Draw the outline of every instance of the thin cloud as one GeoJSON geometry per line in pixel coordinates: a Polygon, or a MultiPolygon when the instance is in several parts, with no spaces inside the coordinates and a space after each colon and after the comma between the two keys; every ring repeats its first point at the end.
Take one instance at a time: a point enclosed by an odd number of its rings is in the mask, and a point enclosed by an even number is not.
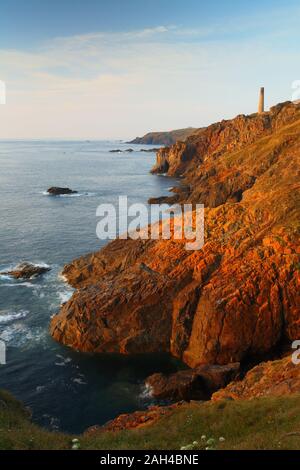
{"type": "Polygon", "coordinates": [[[235,25],[213,25],[191,29],[183,28],[179,25],[161,25],[139,30],[115,32],[97,32],[69,37],[55,38],[30,51],[14,50],[0,50],[0,79],[7,82],[7,105],[0,107],[1,128],[0,137],[78,137],[87,138],[130,137],[154,129],[166,129],[191,125],[199,127],[217,119],[255,110],[257,87],[263,83],[267,85],[270,102],[288,98],[288,85],[297,77],[298,50],[280,49],[282,35],[299,35],[295,18],[286,12],[281,18],[278,14],[269,15],[267,28],[261,27],[255,35],[248,33],[266,23],[266,18],[253,24],[253,19],[232,20],[235,25]]]}

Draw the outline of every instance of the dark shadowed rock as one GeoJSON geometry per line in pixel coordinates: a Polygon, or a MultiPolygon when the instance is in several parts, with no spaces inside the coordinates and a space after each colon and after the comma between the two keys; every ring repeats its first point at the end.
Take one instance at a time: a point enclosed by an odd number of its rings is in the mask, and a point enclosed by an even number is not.
{"type": "Polygon", "coordinates": [[[140,148],[140,152],[147,152],[154,153],[158,151],[160,149],[156,148],[152,148],[146,149],[142,148],[141,150],[140,148]]]}
{"type": "Polygon", "coordinates": [[[184,370],[178,372],[170,375],[165,375],[161,373],[154,374],[146,379],[146,384],[151,390],[151,395],[157,399],[186,400],[204,400],[209,399],[214,392],[224,387],[231,381],[237,377],[240,366],[239,362],[223,366],[217,365],[201,365],[194,369],[184,370]]]}
{"type": "Polygon", "coordinates": [[[118,149],[113,149],[108,152],[112,153],[131,153],[135,151],[131,148],[129,148],[124,150],[118,149]]]}
{"type": "Polygon", "coordinates": [[[74,194],[78,192],[70,189],[71,188],[55,187],[50,187],[47,191],[48,194],[56,196],[59,195],[63,195],[74,194]]]}
{"type": "Polygon", "coordinates": [[[50,268],[45,266],[41,266],[30,263],[25,262],[16,266],[15,269],[11,270],[12,271],[4,272],[0,273],[0,274],[4,275],[8,275],[13,277],[17,279],[29,279],[43,274],[51,270],[50,269],[50,268]]]}

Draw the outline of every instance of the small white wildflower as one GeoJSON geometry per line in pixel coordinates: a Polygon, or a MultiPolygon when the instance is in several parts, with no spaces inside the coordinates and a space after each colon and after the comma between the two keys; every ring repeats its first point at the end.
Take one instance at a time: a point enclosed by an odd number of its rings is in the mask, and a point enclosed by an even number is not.
{"type": "Polygon", "coordinates": [[[225,440],[225,438],[224,437],[220,437],[219,440],[220,442],[224,442],[225,440]]]}
{"type": "Polygon", "coordinates": [[[214,445],[215,443],[215,439],[213,438],[211,438],[207,440],[207,445],[210,446],[214,445]]]}
{"type": "Polygon", "coordinates": [[[80,441],[78,439],[74,438],[72,441],[72,443],[77,443],[80,441]]]}
{"type": "Polygon", "coordinates": [[[198,441],[194,441],[193,444],[195,446],[199,445],[198,444],[198,441]]]}
{"type": "Polygon", "coordinates": [[[80,447],[79,443],[76,443],[72,445],[72,450],[78,450],[80,447]]]}
{"type": "Polygon", "coordinates": [[[187,446],[183,446],[179,449],[182,450],[187,450],[186,447],[187,446]]]}
{"type": "Polygon", "coordinates": [[[206,440],[206,435],[202,435],[201,438],[201,440],[206,440]]]}

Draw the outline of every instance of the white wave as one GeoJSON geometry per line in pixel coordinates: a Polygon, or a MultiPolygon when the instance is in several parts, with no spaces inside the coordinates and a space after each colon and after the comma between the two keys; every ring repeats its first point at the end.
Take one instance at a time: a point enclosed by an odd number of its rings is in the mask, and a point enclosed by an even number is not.
{"type": "Polygon", "coordinates": [[[17,283],[1,284],[1,286],[6,287],[22,287],[33,288],[37,288],[41,286],[37,286],[28,282],[19,282],[17,283]]]}
{"type": "Polygon", "coordinates": [[[87,381],[86,383],[82,378],[78,377],[75,378],[74,379],[73,377],[72,382],[76,383],[80,385],[87,385],[87,381]]]}
{"type": "Polygon", "coordinates": [[[21,311],[17,313],[13,312],[14,313],[7,312],[9,313],[0,313],[0,325],[9,323],[22,318],[25,318],[29,312],[27,311],[21,311]]]}
{"type": "Polygon", "coordinates": [[[66,363],[68,363],[72,361],[72,359],[68,357],[65,357],[59,354],[57,354],[56,357],[62,360],[66,363]]]}
{"type": "Polygon", "coordinates": [[[65,194],[51,194],[47,192],[49,191],[44,191],[43,190],[42,195],[56,198],[67,197],[79,197],[83,195],[82,193],[65,194]]]}
{"type": "Polygon", "coordinates": [[[38,327],[30,328],[23,324],[19,322],[15,322],[5,328],[0,334],[0,339],[6,342],[8,345],[16,347],[25,347],[30,348],[38,343],[40,343],[46,339],[48,333],[44,328],[38,327]]]}
{"type": "Polygon", "coordinates": [[[73,194],[61,194],[56,196],[56,197],[63,198],[67,198],[80,197],[84,195],[83,193],[75,193],[73,194]]]}
{"type": "Polygon", "coordinates": [[[42,261],[40,261],[35,263],[33,262],[28,262],[31,264],[36,267],[41,267],[50,268],[50,265],[42,261]]]}
{"type": "Polygon", "coordinates": [[[72,296],[74,291],[66,290],[62,292],[58,292],[58,296],[61,304],[66,303],[72,296]]]}
{"type": "Polygon", "coordinates": [[[5,280],[9,280],[8,281],[12,280],[12,277],[8,275],[0,274],[0,279],[3,280],[1,279],[5,280]]]}
{"type": "Polygon", "coordinates": [[[142,388],[142,390],[140,394],[141,399],[148,399],[153,397],[153,388],[148,384],[144,384],[142,388]]]}
{"type": "Polygon", "coordinates": [[[59,354],[56,355],[56,357],[62,362],[55,362],[55,365],[60,367],[64,367],[71,362],[72,362],[72,359],[68,357],[65,357],[59,354]]]}
{"type": "Polygon", "coordinates": [[[42,261],[35,262],[29,261],[23,261],[19,263],[12,269],[16,269],[22,266],[23,263],[27,263],[35,267],[48,268],[50,268],[50,265],[42,261]]]}
{"type": "MultiPolygon", "coordinates": [[[[2,271],[8,272],[17,270],[21,268],[24,264],[28,264],[34,267],[45,268],[50,268],[50,265],[42,261],[35,262],[29,261],[22,261],[14,265],[10,264],[0,268],[0,271],[4,272],[2,271]]],[[[2,274],[1,273],[0,277],[5,277],[9,279],[11,279],[11,276],[2,274]]]]}
{"type": "Polygon", "coordinates": [[[67,277],[61,273],[58,274],[58,279],[59,279],[66,283],[68,282],[67,279],[67,277]]]}
{"type": "Polygon", "coordinates": [[[91,192],[79,192],[71,194],[66,194],[52,195],[47,192],[48,191],[44,191],[43,190],[42,195],[47,196],[58,198],[65,198],[84,197],[91,197],[95,195],[97,193],[91,192]]]}
{"type": "Polygon", "coordinates": [[[61,196],[58,196],[64,198],[79,197],[91,197],[95,195],[95,193],[91,192],[86,192],[82,193],[68,194],[59,195],[61,196]]]}

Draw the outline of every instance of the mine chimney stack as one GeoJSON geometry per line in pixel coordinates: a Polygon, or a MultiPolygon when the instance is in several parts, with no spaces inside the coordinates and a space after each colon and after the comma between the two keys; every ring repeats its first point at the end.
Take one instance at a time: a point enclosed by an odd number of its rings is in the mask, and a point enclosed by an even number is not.
{"type": "Polygon", "coordinates": [[[264,112],[264,87],[261,87],[260,90],[259,98],[258,113],[260,114],[264,112]]]}

